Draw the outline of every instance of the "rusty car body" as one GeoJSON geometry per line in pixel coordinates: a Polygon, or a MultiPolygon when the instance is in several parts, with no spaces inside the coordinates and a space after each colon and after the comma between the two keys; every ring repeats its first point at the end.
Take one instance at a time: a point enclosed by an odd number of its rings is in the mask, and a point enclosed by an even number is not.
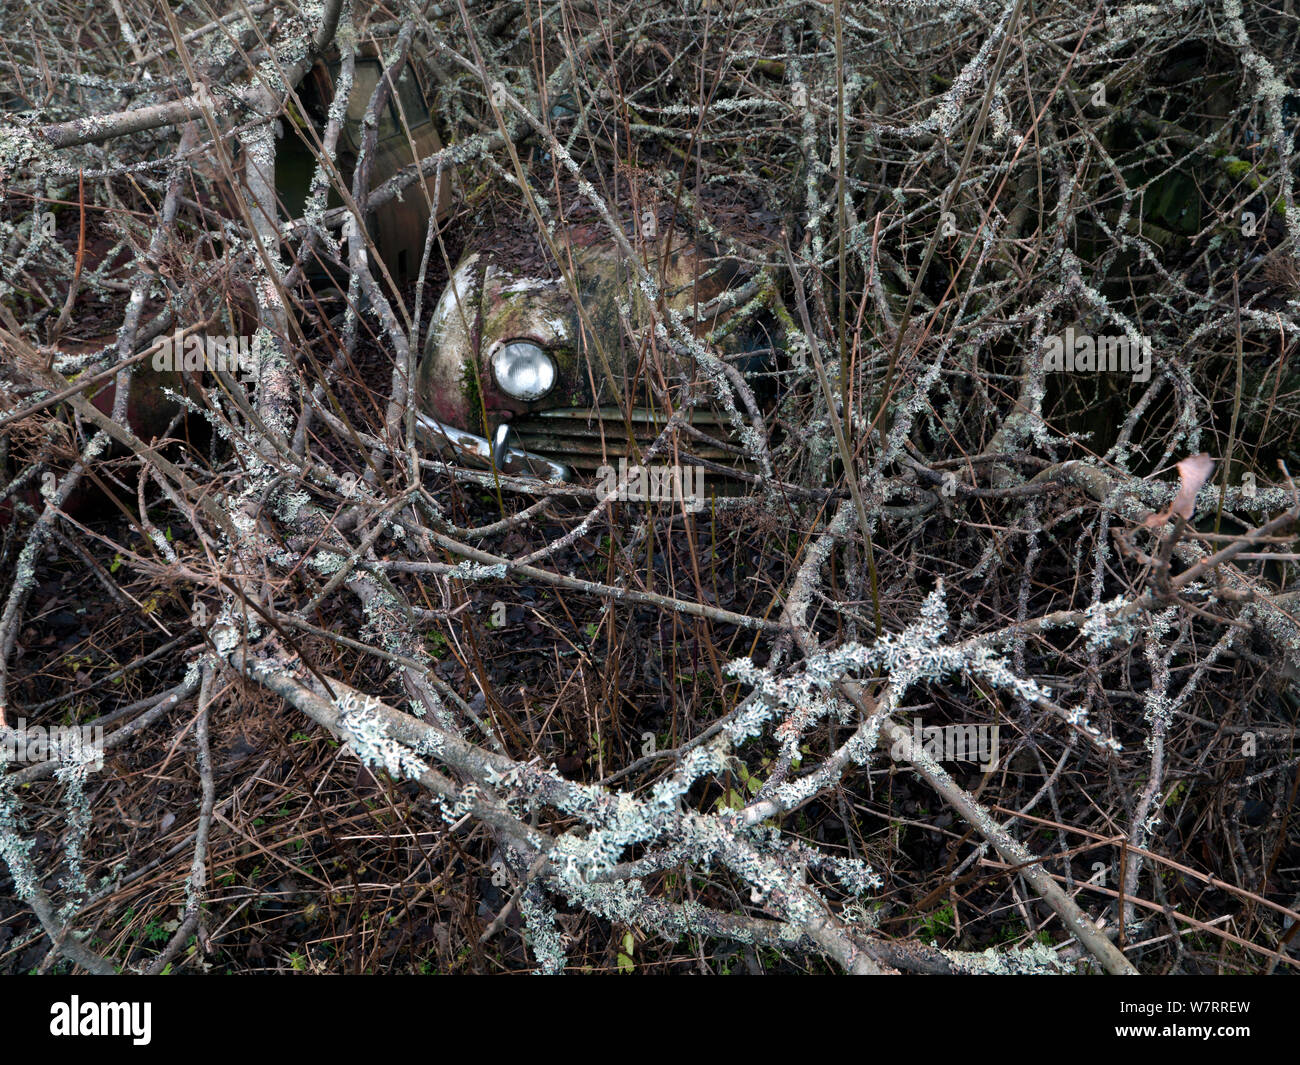
{"type": "Polygon", "coordinates": [[[425,441],[472,465],[563,482],[591,476],[629,458],[635,460],[658,437],[675,410],[684,424],[671,452],[659,461],[691,461],[722,475],[752,469],[732,419],[714,404],[686,405],[685,390],[702,373],[668,343],[666,334],[654,328],[665,310],[681,314],[696,337],[707,337],[746,374],[765,363],[763,340],[750,330],[726,331],[738,290],[750,279],[735,261],[713,254],[712,249],[684,239],[646,249],[645,265],[660,278],[664,307],[654,307],[617,245],[593,226],[573,226],[563,234],[570,277],[554,269],[548,277],[520,267],[508,255],[485,249],[468,255],[455,270],[435,310],[418,375],[419,428],[425,441]]]}

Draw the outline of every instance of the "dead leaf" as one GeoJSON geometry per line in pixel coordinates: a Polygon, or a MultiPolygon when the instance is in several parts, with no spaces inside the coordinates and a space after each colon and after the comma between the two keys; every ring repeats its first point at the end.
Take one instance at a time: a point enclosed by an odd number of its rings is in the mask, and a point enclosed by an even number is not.
{"type": "Polygon", "coordinates": [[[1207,453],[1203,452],[1180,461],[1177,465],[1181,482],[1179,491],[1169,507],[1164,511],[1147,515],[1142,524],[1152,528],[1160,528],[1175,514],[1189,520],[1193,517],[1198,493],[1214,470],[1215,462],[1207,453]]]}
{"type": "Polygon", "coordinates": [[[1173,511],[1190,520],[1194,513],[1197,495],[1214,470],[1215,462],[1207,453],[1201,453],[1183,460],[1177,464],[1182,482],[1180,490],[1172,505],[1173,511]]]}

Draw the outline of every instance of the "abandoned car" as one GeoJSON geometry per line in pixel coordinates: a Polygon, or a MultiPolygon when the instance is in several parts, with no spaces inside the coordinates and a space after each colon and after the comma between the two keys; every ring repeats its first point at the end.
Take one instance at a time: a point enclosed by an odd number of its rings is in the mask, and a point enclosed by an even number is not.
{"type": "MultiPolygon", "coordinates": [[[[659,436],[672,413],[684,405],[685,387],[703,374],[653,329],[654,310],[614,241],[603,238],[597,227],[579,225],[562,233],[571,265],[570,278],[535,276],[504,254],[482,251],[470,254],[458,265],[435,310],[418,376],[419,430],[427,443],[453,452],[460,461],[509,473],[565,481],[608,474],[621,461],[639,462],[641,453],[659,436]]],[[[707,338],[751,380],[770,364],[775,346],[762,322],[747,318],[743,327],[727,330],[736,294],[748,279],[735,262],[680,237],[662,258],[652,246],[646,260],[654,271],[662,264],[662,293],[668,309],[681,314],[696,337],[707,338]]],[[[687,411],[673,447],[656,461],[704,468],[720,479],[753,470],[727,412],[703,402],[687,411]]]]}
{"type": "MultiPolygon", "coordinates": [[[[517,255],[494,245],[466,256],[448,282],[435,311],[418,373],[419,429],[425,443],[465,464],[552,480],[605,476],[621,460],[637,461],[681,403],[684,367],[651,328],[656,315],[614,242],[594,225],[575,225],[558,234],[570,265],[570,278],[544,266],[525,269],[517,255]]],[[[682,314],[697,337],[711,338],[747,377],[772,364],[771,320],[745,319],[743,326],[727,325],[749,273],[711,249],[673,233],[648,245],[646,263],[661,281],[667,309],[682,314]]],[[[454,196],[449,174],[413,186],[367,215],[367,229],[386,268],[399,287],[415,279],[423,251],[431,201],[437,204],[440,222],[451,213],[454,196]]],[[[323,133],[339,70],[337,58],[316,63],[298,92],[305,114],[292,109],[290,127],[277,151],[276,180],[285,216],[301,216],[317,161],[312,145],[323,133]]],[[[442,146],[416,68],[408,63],[380,120],[372,187],[442,146]]],[[[754,473],[727,412],[706,404],[691,409],[670,453],[657,461],[709,469],[715,489],[730,473],[754,473]]],[[[361,143],[364,113],[383,73],[377,54],[358,57],[335,161],[344,183],[350,185],[361,143]]],[[[321,263],[308,276],[344,288],[346,273],[321,263]]],[[[342,202],[331,187],[329,207],[342,202]]]]}

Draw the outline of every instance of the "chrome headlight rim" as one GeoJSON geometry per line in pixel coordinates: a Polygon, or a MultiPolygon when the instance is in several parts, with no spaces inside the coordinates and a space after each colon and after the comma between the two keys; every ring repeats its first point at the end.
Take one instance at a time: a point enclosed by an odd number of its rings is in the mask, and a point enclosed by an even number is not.
{"type": "Polygon", "coordinates": [[[503,340],[494,344],[488,360],[497,386],[505,395],[519,402],[531,403],[542,399],[554,389],[558,376],[556,362],[536,337],[520,336],[503,340]]]}

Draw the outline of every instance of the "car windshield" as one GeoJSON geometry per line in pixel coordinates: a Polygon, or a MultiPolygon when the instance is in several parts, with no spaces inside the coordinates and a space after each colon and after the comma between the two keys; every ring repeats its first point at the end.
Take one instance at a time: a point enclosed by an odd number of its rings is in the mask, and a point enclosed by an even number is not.
{"type": "MultiPolygon", "coordinates": [[[[380,116],[377,140],[381,142],[404,135],[397,107],[398,102],[408,127],[414,128],[429,120],[429,114],[414,78],[408,66],[397,79],[397,96],[391,97],[380,116]]],[[[359,150],[362,136],[362,122],[370,100],[381,76],[381,66],[377,60],[359,60],[356,65],[353,88],[349,98],[346,116],[346,136],[354,150],[359,150]]],[[[338,72],[331,70],[336,78],[338,72]]]]}

